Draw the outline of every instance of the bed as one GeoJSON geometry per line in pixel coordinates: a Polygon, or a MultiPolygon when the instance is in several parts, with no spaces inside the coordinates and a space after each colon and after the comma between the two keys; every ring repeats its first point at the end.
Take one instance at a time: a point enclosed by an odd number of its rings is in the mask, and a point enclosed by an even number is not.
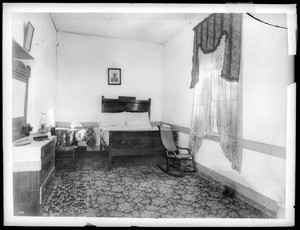
{"type": "Polygon", "coordinates": [[[110,170],[113,165],[113,158],[123,156],[136,156],[154,154],[163,154],[164,150],[162,145],[158,128],[156,126],[152,126],[150,122],[150,117],[151,99],[145,100],[138,100],[134,97],[118,97],[118,99],[109,99],[102,96],[101,117],[101,121],[99,124],[100,128],[101,144],[100,149],[105,149],[108,153],[109,158],[108,169],[110,170]],[[148,122],[145,120],[148,115],[148,122]]]}

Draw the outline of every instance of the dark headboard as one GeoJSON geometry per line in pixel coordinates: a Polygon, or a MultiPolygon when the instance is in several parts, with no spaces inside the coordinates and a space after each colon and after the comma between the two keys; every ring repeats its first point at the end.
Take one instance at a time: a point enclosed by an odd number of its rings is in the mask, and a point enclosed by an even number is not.
{"type": "Polygon", "coordinates": [[[131,112],[148,112],[150,119],[150,117],[151,97],[147,100],[136,100],[136,98],[135,97],[131,97],[119,96],[118,99],[114,99],[104,98],[104,96],[102,96],[102,101],[101,112],[105,113],[106,112],[111,112],[109,113],[118,112],[124,112],[122,111],[131,112]]]}

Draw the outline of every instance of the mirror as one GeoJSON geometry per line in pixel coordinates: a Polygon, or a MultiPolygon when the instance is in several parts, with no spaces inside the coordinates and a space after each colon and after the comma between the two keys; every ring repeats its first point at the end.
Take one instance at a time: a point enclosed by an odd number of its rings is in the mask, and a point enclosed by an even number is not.
{"type": "Polygon", "coordinates": [[[16,60],[14,60],[12,66],[12,137],[13,141],[17,140],[25,136],[22,132],[22,126],[26,124],[27,108],[28,86],[28,80],[30,76],[30,68],[29,66],[25,66],[23,62],[16,60]]]}
{"type": "Polygon", "coordinates": [[[13,77],[12,82],[12,117],[15,118],[19,117],[23,117],[25,116],[24,111],[25,103],[26,87],[26,83],[15,79],[13,77]]]}

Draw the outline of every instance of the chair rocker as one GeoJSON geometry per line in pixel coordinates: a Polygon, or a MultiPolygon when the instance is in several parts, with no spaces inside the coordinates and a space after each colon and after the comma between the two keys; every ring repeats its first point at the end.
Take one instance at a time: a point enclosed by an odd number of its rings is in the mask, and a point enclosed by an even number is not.
{"type": "Polygon", "coordinates": [[[174,140],[173,133],[172,129],[170,125],[163,124],[158,126],[160,133],[161,140],[165,149],[166,163],[166,164],[165,168],[160,165],[157,165],[162,171],[169,175],[177,177],[183,177],[184,173],[192,173],[196,172],[196,170],[194,160],[194,154],[191,154],[189,149],[177,146],[174,140]],[[179,150],[184,150],[188,153],[179,153],[179,150]]]}

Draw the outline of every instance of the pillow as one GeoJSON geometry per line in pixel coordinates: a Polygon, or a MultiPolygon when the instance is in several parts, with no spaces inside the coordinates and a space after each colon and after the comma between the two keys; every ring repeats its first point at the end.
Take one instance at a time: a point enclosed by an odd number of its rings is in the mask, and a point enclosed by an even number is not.
{"type": "Polygon", "coordinates": [[[151,126],[149,118],[148,112],[126,112],[125,117],[126,121],[126,125],[129,126],[146,126],[151,127],[151,126]]]}
{"type": "Polygon", "coordinates": [[[75,137],[77,142],[84,141],[85,140],[86,130],[87,129],[80,129],[82,130],[75,131],[75,137]]]}
{"type": "Polygon", "coordinates": [[[100,129],[104,128],[108,126],[126,126],[125,119],[125,112],[120,112],[122,113],[101,113],[100,118],[100,123],[99,125],[100,129]]]}
{"type": "Polygon", "coordinates": [[[66,147],[71,146],[74,142],[74,131],[69,130],[65,129],[56,129],[56,133],[57,139],[56,145],[59,147],[66,147]]]}
{"type": "Polygon", "coordinates": [[[78,128],[83,128],[83,127],[80,122],[71,122],[69,128],[73,129],[78,128]]]}
{"type": "Polygon", "coordinates": [[[99,127],[93,127],[93,130],[95,134],[96,140],[96,146],[100,146],[100,132],[99,127]]]}

